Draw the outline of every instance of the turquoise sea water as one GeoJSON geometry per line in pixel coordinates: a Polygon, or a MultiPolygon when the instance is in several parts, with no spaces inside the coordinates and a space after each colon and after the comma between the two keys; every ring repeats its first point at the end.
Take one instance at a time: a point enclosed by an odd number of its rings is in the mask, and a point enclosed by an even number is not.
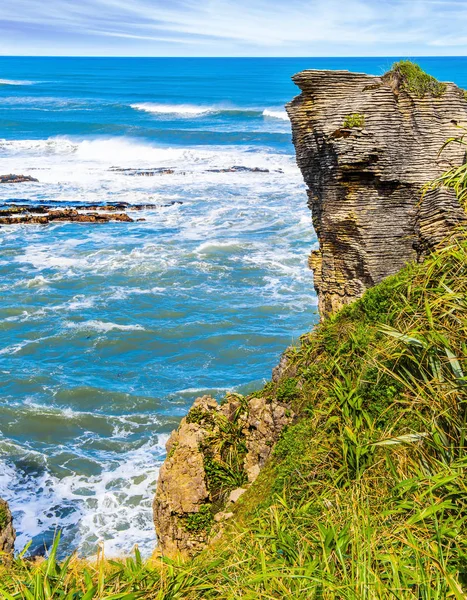
{"type": "MultiPolygon", "coordinates": [[[[298,92],[289,77],[303,68],[343,68],[381,75],[393,59],[138,59],[0,58],[0,173],[32,174],[40,182],[0,186],[0,201],[83,203],[122,201],[155,206],[134,216],[147,219],[143,222],[96,225],[63,223],[46,226],[12,226],[0,228],[0,496],[10,500],[18,531],[18,549],[32,539],[32,552],[40,552],[50,541],[58,525],[64,530],[65,550],[77,548],[84,554],[92,554],[101,538],[109,555],[129,552],[135,542],[148,554],[155,544],[150,505],[166,439],[196,397],[207,392],[220,397],[227,389],[250,390],[268,378],[282,351],[316,322],[316,301],[306,257],[316,243],[301,176],[295,164],[289,124],[282,106],[298,92]],[[133,177],[110,168],[167,168],[174,173],[152,177],[133,177]],[[227,171],[236,165],[261,171],[227,171]]],[[[419,61],[431,74],[467,87],[467,58],[426,58],[419,61]]]]}

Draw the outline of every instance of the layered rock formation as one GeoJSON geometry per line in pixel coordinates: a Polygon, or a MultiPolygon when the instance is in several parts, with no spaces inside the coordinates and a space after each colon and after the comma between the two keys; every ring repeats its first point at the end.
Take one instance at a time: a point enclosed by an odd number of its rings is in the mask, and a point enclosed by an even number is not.
{"type": "Polygon", "coordinates": [[[15,531],[13,527],[13,519],[7,503],[4,500],[0,499],[0,560],[6,556],[13,554],[15,538],[16,538],[15,531]]]}
{"type": "Polygon", "coordinates": [[[293,80],[303,93],[286,106],[291,122],[298,163],[308,188],[308,198],[320,247],[310,257],[321,315],[328,315],[359,296],[368,288],[400,270],[408,261],[419,260],[435,245],[449,234],[458,223],[465,221],[466,217],[453,192],[445,190],[430,191],[421,202],[422,187],[453,164],[462,164],[465,148],[453,143],[439,156],[440,148],[448,138],[460,135],[456,124],[467,123],[467,103],[463,91],[453,84],[447,83],[439,96],[415,97],[397,78],[390,75],[378,77],[344,71],[327,71],[307,70],[294,76],[293,80]]]}
{"type": "Polygon", "coordinates": [[[154,517],[159,546],[162,553],[169,556],[194,554],[203,548],[212,534],[232,515],[231,508],[244,492],[245,487],[255,480],[270,454],[273,447],[285,425],[291,422],[293,415],[288,405],[264,397],[254,397],[247,400],[239,395],[230,395],[221,406],[210,397],[206,396],[197,399],[187,416],[167,442],[167,458],[160,471],[154,505],[154,517]]]}

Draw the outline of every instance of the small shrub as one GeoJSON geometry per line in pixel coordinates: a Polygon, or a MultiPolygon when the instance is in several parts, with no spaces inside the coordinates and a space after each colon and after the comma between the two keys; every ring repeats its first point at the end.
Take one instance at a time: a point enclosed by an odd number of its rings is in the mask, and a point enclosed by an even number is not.
{"type": "MultiPolygon", "coordinates": [[[[445,188],[453,189],[462,207],[467,211],[467,158],[464,154],[464,162],[459,166],[455,166],[449,169],[441,175],[425,185],[422,192],[422,198],[428,191],[444,187],[445,188]]],[[[449,138],[441,148],[440,155],[445,148],[453,144],[459,144],[467,147],[467,128],[463,126],[458,126],[464,133],[457,137],[449,138]]]]}
{"type": "Polygon", "coordinates": [[[213,420],[212,415],[208,412],[204,411],[198,407],[193,407],[187,415],[186,420],[187,423],[193,423],[202,424],[203,422],[206,424],[212,424],[213,420]]]}
{"type": "Polygon", "coordinates": [[[440,97],[446,91],[446,85],[427,73],[418,65],[408,60],[403,60],[394,63],[390,71],[383,77],[395,81],[399,88],[418,98],[422,98],[428,95],[435,97],[440,97]]]}
{"type": "Polygon", "coordinates": [[[287,378],[282,382],[278,388],[276,393],[276,397],[279,402],[287,403],[292,401],[296,399],[299,395],[299,391],[297,388],[298,381],[294,378],[287,378]]]}
{"type": "Polygon", "coordinates": [[[343,124],[343,128],[355,128],[353,127],[363,128],[365,125],[365,118],[363,114],[357,113],[353,113],[345,116],[343,124]]]}
{"type": "Polygon", "coordinates": [[[203,532],[207,534],[210,532],[214,519],[211,510],[211,504],[203,504],[197,513],[193,513],[187,516],[184,525],[186,530],[190,532],[203,532]]]}
{"type": "Polygon", "coordinates": [[[243,459],[244,453],[232,453],[229,462],[221,462],[209,456],[205,456],[204,461],[204,467],[207,481],[207,485],[212,497],[216,499],[229,491],[238,487],[242,487],[247,481],[247,477],[243,467],[243,459]]]}

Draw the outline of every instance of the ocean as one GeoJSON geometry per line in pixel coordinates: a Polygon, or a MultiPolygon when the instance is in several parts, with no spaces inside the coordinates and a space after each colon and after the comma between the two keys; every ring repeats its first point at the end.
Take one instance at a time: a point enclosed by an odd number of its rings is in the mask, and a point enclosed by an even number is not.
{"type": "MultiPolygon", "coordinates": [[[[37,58],[0,57],[0,174],[14,173],[34,176],[39,182],[0,185],[0,203],[85,203],[121,201],[152,206],[135,216],[146,220],[129,223],[60,223],[0,227],[0,496],[8,500],[15,516],[18,551],[31,541],[29,553],[42,554],[60,528],[63,534],[62,551],[93,555],[101,539],[108,557],[131,552],[135,543],[148,556],[156,546],[151,507],[158,472],[168,437],[197,396],[209,393],[220,399],[229,389],[244,393],[258,388],[268,379],[283,350],[317,322],[316,299],[306,257],[316,245],[303,182],[295,163],[290,128],[283,105],[299,92],[290,77],[304,68],[346,69],[382,75],[396,58],[203,59],[37,58]],[[151,177],[136,176],[124,169],[163,169],[151,177]]],[[[434,76],[467,87],[467,58],[424,58],[417,61],[434,76]]]]}

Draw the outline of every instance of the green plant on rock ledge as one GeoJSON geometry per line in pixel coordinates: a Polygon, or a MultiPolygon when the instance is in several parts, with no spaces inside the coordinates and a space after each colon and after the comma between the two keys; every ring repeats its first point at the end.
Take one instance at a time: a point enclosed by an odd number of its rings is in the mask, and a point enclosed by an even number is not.
{"type": "Polygon", "coordinates": [[[4,529],[8,522],[8,515],[6,510],[1,504],[0,507],[0,532],[4,529]]]}
{"type": "Polygon", "coordinates": [[[191,408],[187,415],[186,420],[187,423],[192,423],[208,425],[212,425],[214,422],[213,417],[211,413],[205,411],[199,407],[191,408]]]}
{"type": "Polygon", "coordinates": [[[352,128],[363,128],[365,125],[365,118],[363,114],[357,113],[353,113],[345,116],[343,124],[343,128],[347,129],[352,128]]]}
{"type": "Polygon", "coordinates": [[[193,513],[189,515],[185,518],[184,526],[187,531],[194,533],[202,533],[209,534],[214,521],[213,515],[211,509],[211,504],[203,504],[197,513],[193,513]]]}
{"type": "Polygon", "coordinates": [[[245,484],[247,480],[243,462],[247,451],[244,438],[242,416],[246,409],[246,401],[242,397],[231,421],[221,414],[216,414],[216,427],[212,434],[206,439],[202,449],[204,456],[204,465],[208,488],[212,499],[218,503],[230,491],[245,484]]]}
{"type": "Polygon", "coordinates": [[[398,88],[417,98],[422,98],[428,95],[435,97],[441,97],[446,90],[446,85],[424,71],[419,65],[408,60],[402,60],[393,64],[391,70],[383,76],[384,78],[394,81],[398,88]]]}
{"type": "Polygon", "coordinates": [[[297,399],[300,395],[300,391],[298,387],[298,382],[296,378],[287,378],[280,383],[276,391],[276,398],[278,402],[288,403],[293,401],[297,399]]]}
{"type": "Polygon", "coordinates": [[[457,137],[449,138],[443,145],[439,153],[440,156],[445,148],[452,144],[458,144],[466,147],[466,153],[464,156],[464,163],[459,166],[454,166],[435,179],[425,185],[422,192],[422,198],[428,191],[440,188],[446,188],[454,190],[462,207],[467,211],[467,127],[458,126],[464,133],[457,137]]]}

